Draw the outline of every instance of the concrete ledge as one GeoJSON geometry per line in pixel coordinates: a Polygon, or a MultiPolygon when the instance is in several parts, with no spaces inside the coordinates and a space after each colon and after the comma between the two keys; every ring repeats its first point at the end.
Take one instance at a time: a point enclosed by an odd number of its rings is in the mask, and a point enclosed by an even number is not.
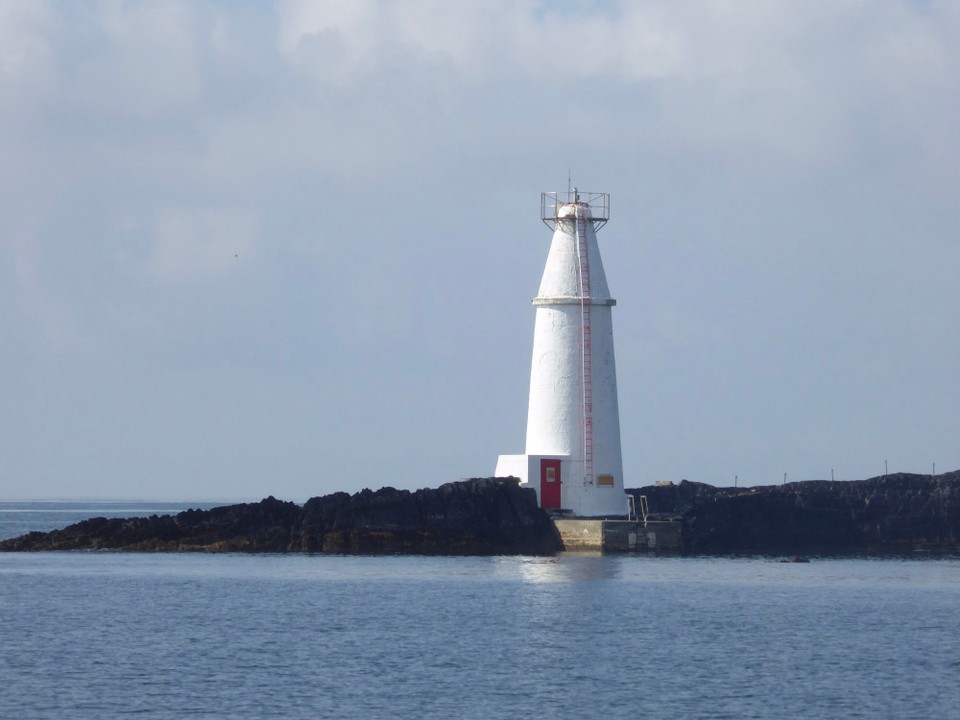
{"type": "Polygon", "coordinates": [[[566,551],[640,552],[652,550],[663,551],[675,551],[680,549],[681,523],[673,521],[647,521],[646,526],[640,521],[564,518],[554,518],[553,522],[560,535],[566,551]]]}
{"type": "Polygon", "coordinates": [[[681,547],[681,532],[682,524],[677,521],[656,521],[648,520],[643,530],[645,534],[645,545],[647,550],[679,551],[681,547]]]}
{"type": "MultiPolygon", "coordinates": [[[[564,297],[549,297],[543,298],[537,297],[532,300],[532,304],[536,306],[541,305],[561,305],[572,304],[581,305],[583,298],[572,296],[566,296],[564,297]]],[[[589,305],[614,306],[617,304],[617,300],[610,298],[588,298],[590,301],[589,305]]]]}

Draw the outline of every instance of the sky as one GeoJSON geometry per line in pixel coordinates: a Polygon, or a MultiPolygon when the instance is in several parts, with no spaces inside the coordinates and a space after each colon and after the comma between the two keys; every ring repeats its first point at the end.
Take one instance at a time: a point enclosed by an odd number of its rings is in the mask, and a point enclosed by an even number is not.
{"type": "Polygon", "coordinates": [[[523,453],[535,296],[551,236],[540,220],[540,192],[577,187],[611,194],[611,222],[598,234],[612,296],[626,487],[686,479],[721,485],[760,485],[807,479],[860,479],[890,473],[960,469],[960,2],[945,1],[715,2],[464,1],[166,2],[0,0],[0,499],[107,498],[174,500],[256,500],[269,495],[297,501],[339,490],[435,487],[461,478],[493,475],[498,454],[523,453]]]}

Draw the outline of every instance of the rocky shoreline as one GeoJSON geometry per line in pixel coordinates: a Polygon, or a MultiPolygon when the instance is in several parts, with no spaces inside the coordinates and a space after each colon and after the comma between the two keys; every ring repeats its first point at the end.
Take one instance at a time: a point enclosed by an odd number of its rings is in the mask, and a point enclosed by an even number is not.
{"type": "MultiPolygon", "coordinates": [[[[358,554],[494,555],[554,555],[564,547],[550,516],[538,507],[535,492],[511,478],[477,478],[413,492],[388,488],[310,498],[303,506],[269,497],[259,502],[182,512],[175,515],[120,519],[93,518],[50,533],[35,532],[0,542],[0,551],[103,550],[146,552],[304,552],[358,554]]],[[[673,519],[681,524],[682,553],[707,555],[828,556],[857,555],[960,555],[960,471],[936,475],[896,474],[859,481],[810,481],[751,488],[720,488],[697,482],[650,486],[626,491],[636,497],[646,496],[652,519],[673,519]]]]}
{"type": "Polygon", "coordinates": [[[719,487],[684,480],[678,484],[627,490],[635,496],[645,495],[652,517],[679,518],[682,523],[682,548],[684,553],[714,555],[744,554],[769,555],[914,555],[919,554],[960,555],[960,470],[935,476],[901,473],[857,481],[803,481],[774,486],[741,488],[719,487]]]}
{"type": "Polygon", "coordinates": [[[37,532],[0,542],[0,551],[101,550],[145,552],[314,552],[355,554],[500,555],[551,555],[563,549],[561,540],[548,515],[537,506],[535,490],[520,488],[517,480],[487,478],[456,482],[414,492],[385,488],[376,491],[364,490],[353,495],[342,492],[309,499],[303,506],[269,497],[257,503],[238,504],[205,510],[189,510],[173,515],[123,519],[93,518],[47,534],[37,532]]]}

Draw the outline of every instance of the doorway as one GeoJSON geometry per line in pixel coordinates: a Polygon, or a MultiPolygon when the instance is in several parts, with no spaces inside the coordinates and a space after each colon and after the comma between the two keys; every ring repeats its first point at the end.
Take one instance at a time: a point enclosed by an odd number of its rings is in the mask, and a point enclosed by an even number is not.
{"type": "Polygon", "coordinates": [[[561,509],[561,461],[556,459],[540,459],[540,493],[541,509],[561,509]]]}

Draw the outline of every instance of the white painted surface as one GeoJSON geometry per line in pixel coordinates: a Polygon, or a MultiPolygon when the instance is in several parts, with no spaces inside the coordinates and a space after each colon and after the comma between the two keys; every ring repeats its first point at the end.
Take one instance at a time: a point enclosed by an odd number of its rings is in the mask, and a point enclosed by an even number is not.
{"type": "MultiPolygon", "coordinates": [[[[579,269],[578,265],[574,207],[570,205],[562,205],[557,214],[560,219],[555,230],[538,293],[537,299],[557,299],[564,298],[575,299],[579,306],[579,269]]],[[[591,216],[589,208],[585,208],[590,271],[591,295],[595,301],[610,300],[610,295],[593,225],[589,220],[591,216]]]]}
{"type": "Polygon", "coordinates": [[[566,455],[533,455],[524,454],[520,455],[500,455],[498,461],[494,477],[518,477],[522,484],[528,484],[536,490],[540,502],[540,460],[561,460],[561,474],[560,478],[561,484],[566,482],[566,474],[571,471],[571,458],[566,455]]]}
{"type": "Polygon", "coordinates": [[[525,456],[501,456],[497,474],[506,458],[510,458],[502,468],[527,466],[527,474],[523,479],[536,487],[539,495],[539,469],[533,467],[532,458],[562,456],[562,507],[584,517],[628,514],[628,503],[624,490],[611,310],[615,302],[610,295],[592,222],[586,223],[591,295],[594,479],[587,483],[584,475],[583,418],[582,399],[581,314],[576,229],[573,205],[561,206],[538,295],[533,301],[536,310],[525,456]],[[596,485],[596,476],[609,475],[615,480],[612,486],[596,485]]]}
{"type": "MultiPolygon", "coordinates": [[[[497,464],[494,476],[503,478],[510,477],[515,477],[519,478],[522,484],[526,484],[530,476],[528,469],[528,456],[524,455],[500,455],[497,464]]],[[[539,486],[537,489],[539,501],[539,486]]]]}

